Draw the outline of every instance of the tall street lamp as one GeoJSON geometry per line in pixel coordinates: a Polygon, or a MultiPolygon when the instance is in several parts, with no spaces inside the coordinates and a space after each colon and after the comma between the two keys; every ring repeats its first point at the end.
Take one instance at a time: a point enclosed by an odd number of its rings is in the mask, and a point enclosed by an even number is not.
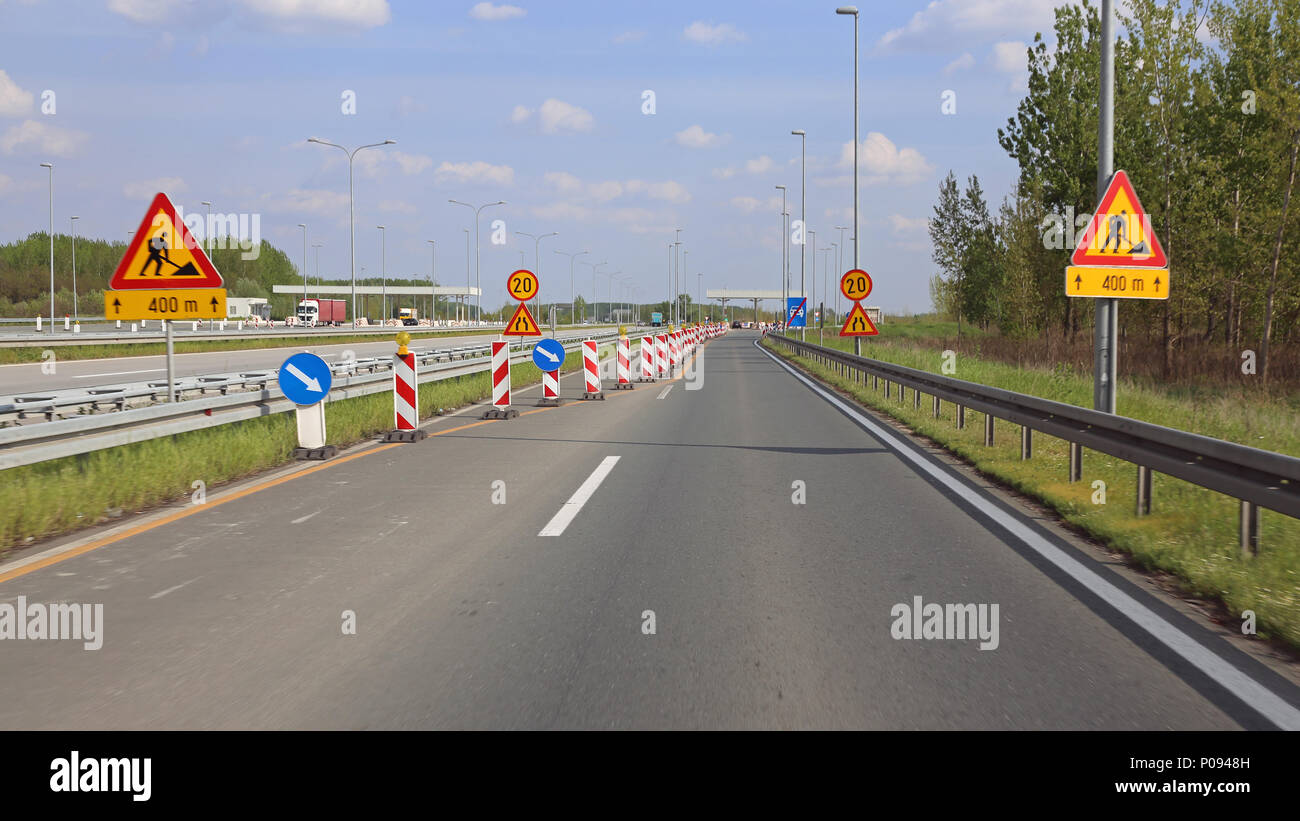
{"type": "Polygon", "coordinates": [[[337,148],[345,153],[348,157],[349,181],[350,254],[351,258],[352,300],[353,324],[355,328],[357,321],[356,267],[355,251],[354,186],[353,160],[356,154],[365,149],[378,147],[386,145],[396,144],[395,140],[387,139],[379,143],[362,145],[350,152],[343,146],[317,138],[311,137],[307,141],[337,148]]]}
{"type": "Polygon", "coordinates": [[[52,336],[54,332],[55,302],[53,249],[53,163],[40,163],[40,166],[49,169],[49,256],[50,278],[50,332],[52,336]]]}
{"type": "Polygon", "coordinates": [[[211,240],[212,220],[211,216],[212,202],[202,200],[200,204],[206,207],[207,219],[204,229],[204,240],[205,250],[210,260],[212,255],[212,244],[211,240]]]}
{"type": "Polygon", "coordinates": [[[380,325],[384,325],[388,319],[388,311],[386,297],[386,226],[380,225],[377,227],[380,233],[381,245],[381,292],[382,296],[380,325]]]}
{"type": "MultiPolygon", "coordinates": [[[[541,240],[549,237],[558,236],[558,232],[552,232],[540,235],[534,235],[529,233],[515,231],[517,235],[533,238],[535,241],[535,265],[537,269],[535,273],[540,283],[541,274],[540,253],[539,248],[541,240]]],[[[535,313],[539,314],[539,323],[540,321],[540,284],[538,290],[534,298],[534,305],[535,313]]]]}
{"type": "MultiPolygon", "coordinates": [[[[792,130],[791,134],[801,137],[801,263],[801,290],[800,297],[806,299],[807,293],[805,282],[805,252],[808,230],[806,222],[806,132],[802,129],[792,130]]],[[[802,342],[806,339],[807,309],[805,305],[805,312],[804,325],[801,329],[800,337],[802,342]]]]}
{"type": "Polygon", "coordinates": [[[431,291],[430,295],[433,312],[432,320],[437,321],[437,308],[436,281],[436,241],[431,239],[426,241],[431,247],[431,271],[430,275],[431,291]]]}
{"type": "MultiPolygon", "coordinates": [[[[781,248],[781,264],[780,275],[781,279],[782,303],[781,310],[784,316],[788,311],[788,294],[786,290],[788,275],[788,268],[786,263],[788,250],[788,235],[786,223],[787,214],[786,201],[787,187],[783,185],[776,185],[775,188],[782,191],[781,228],[780,244],[781,248]]],[[[782,330],[783,334],[785,330],[783,321],[782,330]]]]}
{"type": "Polygon", "coordinates": [[[311,245],[315,252],[314,256],[315,260],[315,274],[317,278],[319,287],[320,282],[319,263],[319,250],[323,245],[323,243],[316,242],[311,245]]]}
{"type": "MultiPolygon", "coordinates": [[[[303,300],[305,304],[307,297],[307,249],[308,245],[307,230],[307,225],[299,222],[298,227],[303,228],[303,262],[302,266],[303,288],[303,300]]],[[[301,313],[305,320],[305,305],[303,312],[295,312],[295,314],[301,313]]]]}
{"type": "Polygon", "coordinates": [[[468,306],[467,301],[471,287],[470,244],[470,233],[468,227],[464,229],[466,236],[466,245],[467,287],[466,294],[461,297],[460,301],[461,305],[458,308],[458,319],[464,321],[468,321],[468,306]]]}
{"type": "Polygon", "coordinates": [[[574,263],[577,257],[591,253],[587,249],[580,252],[570,253],[556,250],[555,253],[569,257],[571,264],[571,292],[570,307],[571,305],[570,320],[570,324],[576,324],[576,296],[574,282],[574,263]]]}
{"type": "MultiPolygon", "coordinates": [[[[592,317],[593,321],[598,319],[596,312],[597,288],[597,276],[598,268],[608,264],[607,260],[599,263],[592,263],[584,261],[581,263],[592,267],[593,271],[593,290],[592,317]]],[[[586,308],[584,305],[584,323],[587,316],[586,308]]]]}
{"type": "Polygon", "coordinates": [[[79,323],[78,298],[76,282],[75,229],[75,222],[81,217],[77,216],[70,216],[72,251],[72,286],[74,298],[74,321],[79,323]]]}
{"type": "Polygon", "coordinates": [[[481,262],[479,246],[479,213],[485,208],[500,205],[505,205],[506,201],[500,201],[484,204],[476,209],[470,204],[452,199],[448,199],[449,203],[460,205],[471,209],[474,214],[474,237],[475,269],[476,284],[480,293],[475,297],[476,307],[476,321],[481,321],[481,262]]]}
{"type": "MultiPolygon", "coordinates": [[[[858,59],[859,49],[858,45],[859,11],[856,6],[845,6],[835,9],[838,15],[852,15],[854,22],[854,96],[853,119],[854,187],[853,254],[853,268],[857,270],[860,266],[859,259],[859,162],[858,158],[859,146],[859,92],[858,88],[859,80],[858,59]]],[[[855,355],[861,355],[861,337],[854,337],[855,355]]]]}
{"type": "Polygon", "coordinates": [[[680,249],[681,243],[680,238],[680,234],[684,229],[678,227],[675,231],[675,246],[678,246],[675,258],[675,271],[673,297],[674,305],[673,312],[674,322],[680,325],[680,318],[681,270],[682,266],[681,261],[680,249]]]}

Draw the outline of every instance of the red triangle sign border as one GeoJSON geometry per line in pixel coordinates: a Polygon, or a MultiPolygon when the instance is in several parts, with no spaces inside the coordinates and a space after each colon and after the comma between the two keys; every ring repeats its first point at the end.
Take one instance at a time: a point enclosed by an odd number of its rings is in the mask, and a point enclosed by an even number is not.
{"type": "Polygon", "coordinates": [[[176,208],[165,193],[159,192],[153,198],[108,284],[109,290],[152,289],[203,289],[224,287],[224,281],[199,243],[195,242],[187,226],[177,216],[176,208]],[[143,279],[127,279],[130,264],[143,244],[148,241],[154,218],[160,209],[169,216],[183,246],[193,258],[202,277],[195,279],[188,278],[182,279],[163,277],[155,281],[143,279]]]}
{"type": "Polygon", "coordinates": [[[1168,262],[1163,248],[1150,223],[1149,218],[1137,195],[1126,172],[1118,169],[1113,176],[1098,206],[1072,255],[1071,264],[1075,266],[1131,268],[1168,268],[1168,262]],[[1104,218],[1116,196],[1121,190],[1125,192],[1137,212],[1136,217],[1148,228],[1146,232],[1151,248],[1150,256],[1143,259],[1128,257],[1108,258],[1103,255],[1091,253],[1091,247],[1100,222],[1104,218]]]}

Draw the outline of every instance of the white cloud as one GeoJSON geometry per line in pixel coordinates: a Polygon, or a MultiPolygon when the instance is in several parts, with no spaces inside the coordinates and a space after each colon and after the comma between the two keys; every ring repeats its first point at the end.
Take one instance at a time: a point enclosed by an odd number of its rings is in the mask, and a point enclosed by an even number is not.
{"type": "Polygon", "coordinates": [[[973,67],[975,63],[975,59],[972,54],[966,52],[946,66],[942,72],[946,75],[950,75],[955,72],[968,70],[973,67]]]}
{"type": "Polygon", "coordinates": [[[490,2],[479,2],[469,10],[469,16],[475,19],[483,21],[500,21],[525,16],[527,11],[520,7],[507,4],[495,5],[490,2]]]}
{"type": "Polygon", "coordinates": [[[542,132],[548,134],[555,134],[563,132],[586,132],[592,130],[594,119],[589,111],[554,98],[550,98],[543,102],[539,109],[539,118],[542,132]]]}
{"type": "Polygon", "coordinates": [[[700,125],[693,125],[675,134],[676,143],[691,148],[713,148],[722,145],[729,139],[729,135],[720,136],[714,133],[706,132],[700,125]]]}
{"type": "Polygon", "coordinates": [[[525,122],[531,117],[533,111],[525,106],[521,105],[516,105],[513,109],[511,115],[511,123],[518,124],[525,122]]]}
{"type": "Polygon", "coordinates": [[[108,4],[109,10],[138,23],[154,25],[178,20],[187,4],[182,0],[110,0],[108,4]]]}
{"type": "MultiPolygon", "coordinates": [[[[850,225],[854,215],[854,209],[850,206],[838,208],[828,208],[824,209],[824,216],[830,218],[834,221],[842,221],[850,225]]],[[[846,235],[846,243],[851,242],[851,237],[846,235]]],[[[859,214],[859,222],[865,222],[859,214]]]]}
{"type": "Polygon", "coordinates": [[[409,154],[397,151],[392,151],[391,156],[398,164],[403,174],[408,176],[420,174],[433,166],[433,159],[425,155],[409,154]]]}
{"type": "Polygon", "coordinates": [[[513,183],[514,172],[511,167],[503,165],[492,165],[483,161],[456,163],[442,162],[435,173],[440,181],[449,181],[461,183],[472,182],[484,182],[501,185],[509,185],[513,183]]]}
{"type": "Polygon", "coordinates": [[[545,182],[554,186],[561,193],[567,194],[580,192],[583,186],[581,180],[573,174],[566,172],[547,172],[543,178],[545,182]]]}
{"type": "Polygon", "coordinates": [[[188,186],[180,177],[163,177],[126,184],[123,188],[123,193],[128,199],[139,200],[152,198],[157,192],[164,192],[169,194],[178,194],[186,190],[188,186]]]}
{"type": "Polygon", "coordinates": [[[1019,31],[1028,33],[1050,30],[1054,21],[1054,9],[1063,4],[1063,0],[934,0],[912,16],[906,25],[889,31],[878,40],[876,46],[877,50],[938,50],[953,42],[969,41],[969,33],[1004,35],[1019,31]]]}
{"type": "Polygon", "coordinates": [[[619,44],[638,41],[642,39],[646,36],[646,32],[640,30],[624,31],[612,39],[614,43],[619,44]]]}
{"type": "Polygon", "coordinates": [[[690,201],[691,195],[683,185],[674,181],[648,184],[647,191],[649,197],[677,204],[682,204],[690,201]]]}
{"type": "Polygon", "coordinates": [[[715,45],[731,41],[743,41],[747,39],[745,34],[729,23],[723,23],[715,25],[701,21],[694,21],[684,29],[683,35],[687,40],[708,45],[715,45]]]}
{"type": "Polygon", "coordinates": [[[770,170],[775,166],[772,160],[768,155],[764,155],[746,162],[746,171],[751,174],[761,174],[770,170]]]}
{"type": "Polygon", "coordinates": [[[27,120],[19,125],[13,126],[0,135],[0,152],[11,154],[16,152],[57,157],[66,157],[75,154],[88,139],[89,135],[83,132],[57,127],[33,120],[27,120]]]}
{"type": "Polygon", "coordinates": [[[765,200],[747,196],[734,197],[730,202],[731,205],[746,213],[752,213],[760,209],[780,214],[782,200],[780,196],[772,196],[765,200]]]}
{"type": "Polygon", "coordinates": [[[592,211],[582,206],[567,202],[555,202],[545,205],[532,207],[530,211],[536,217],[548,220],[560,220],[585,221],[590,218],[592,211]]]}
{"type": "Polygon", "coordinates": [[[612,180],[597,183],[593,183],[588,186],[588,192],[590,196],[600,202],[604,202],[618,197],[622,195],[624,190],[622,183],[612,180]]]}
{"type": "MultiPolygon", "coordinates": [[[[933,172],[933,168],[919,151],[913,148],[900,149],[882,133],[871,131],[861,145],[859,155],[862,171],[866,174],[861,183],[867,185],[892,184],[906,185],[921,181],[933,172]]],[[[853,142],[843,144],[839,166],[853,170],[853,142]]]]}
{"type": "Polygon", "coordinates": [[[295,189],[289,190],[286,194],[273,197],[264,194],[263,198],[268,204],[268,210],[282,212],[328,216],[346,215],[349,199],[347,192],[313,189],[295,189]]]}
{"type": "MultiPolygon", "coordinates": [[[[391,21],[391,9],[387,0],[238,0],[240,6],[255,16],[283,27],[295,27],[302,24],[321,23],[354,27],[371,28],[384,25],[391,21]]],[[[146,0],[114,0],[114,2],[142,3],[146,0]]],[[[169,0],[148,0],[159,3],[169,0]]]]}
{"type": "Polygon", "coordinates": [[[384,200],[379,203],[379,210],[390,213],[413,214],[417,213],[417,208],[413,205],[404,201],[398,200],[384,200]]]}
{"type": "Polygon", "coordinates": [[[210,40],[206,34],[202,34],[197,39],[191,51],[194,56],[203,56],[207,54],[210,49],[210,40]]]}
{"type": "Polygon", "coordinates": [[[723,168],[713,169],[711,173],[713,177],[720,179],[729,179],[737,174],[737,169],[733,167],[723,168]]]}
{"type": "Polygon", "coordinates": [[[404,117],[420,113],[424,113],[429,109],[427,104],[409,95],[404,95],[398,99],[395,110],[398,116],[404,117]]]}
{"type": "Polygon", "coordinates": [[[1019,41],[1006,41],[993,44],[991,59],[996,70],[1006,73],[1017,73],[1027,71],[1026,43],[1019,41]]]}
{"type": "Polygon", "coordinates": [[[15,83],[4,70],[0,70],[0,116],[18,117],[27,114],[31,108],[34,98],[32,93],[23,90],[15,83]]]}
{"type": "Polygon", "coordinates": [[[903,234],[909,232],[924,230],[928,229],[929,221],[926,217],[914,218],[908,218],[896,213],[889,216],[889,223],[894,234],[903,234]]]}
{"type": "Polygon", "coordinates": [[[12,178],[0,173],[0,193],[6,193],[12,186],[13,182],[12,178]]]}

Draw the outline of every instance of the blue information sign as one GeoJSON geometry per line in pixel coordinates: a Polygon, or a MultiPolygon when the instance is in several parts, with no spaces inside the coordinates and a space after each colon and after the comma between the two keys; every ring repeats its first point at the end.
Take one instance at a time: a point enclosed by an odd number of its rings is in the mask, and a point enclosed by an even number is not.
{"type": "Polygon", "coordinates": [[[787,300],[787,316],[788,318],[787,327],[796,328],[802,328],[807,326],[806,305],[807,301],[807,297],[789,297],[787,300]]]}
{"type": "Polygon", "coordinates": [[[329,366],[325,361],[315,354],[303,352],[292,355],[281,365],[278,376],[279,384],[286,398],[299,405],[309,406],[321,401],[329,392],[332,382],[332,374],[329,366]]]}
{"type": "Polygon", "coordinates": [[[565,351],[562,344],[558,340],[551,338],[544,338],[534,345],[532,356],[533,361],[537,368],[545,372],[557,371],[561,366],[565,358],[565,351]]]}

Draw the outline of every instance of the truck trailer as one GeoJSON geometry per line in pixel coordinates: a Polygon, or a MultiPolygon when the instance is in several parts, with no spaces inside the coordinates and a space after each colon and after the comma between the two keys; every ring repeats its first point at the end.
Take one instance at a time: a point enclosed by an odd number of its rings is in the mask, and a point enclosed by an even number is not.
{"type": "Polygon", "coordinates": [[[339,326],[346,321],[346,304],[344,299],[306,299],[300,301],[298,305],[297,316],[300,322],[308,326],[323,325],[339,326]]]}

